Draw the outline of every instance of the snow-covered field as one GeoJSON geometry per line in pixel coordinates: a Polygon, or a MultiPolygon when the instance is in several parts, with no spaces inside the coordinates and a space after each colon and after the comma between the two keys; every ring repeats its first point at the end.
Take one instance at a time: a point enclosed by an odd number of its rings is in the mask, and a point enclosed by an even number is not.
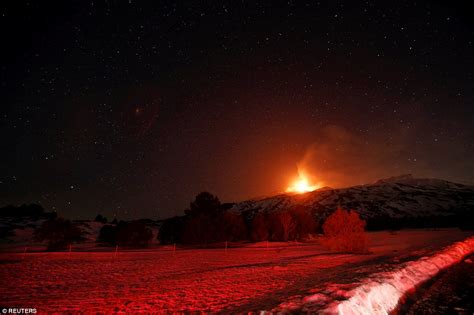
{"type": "Polygon", "coordinates": [[[410,230],[393,233],[387,232],[370,233],[370,249],[372,253],[367,255],[354,255],[328,252],[318,244],[296,244],[267,247],[264,243],[241,248],[223,249],[181,249],[161,248],[148,251],[104,252],[40,253],[0,253],[0,297],[2,306],[35,308],[41,313],[64,311],[110,312],[163,311],[177,311],[242,312],[266,310],[278,311],[295,309],[304,310],[307,304],[315,312],[327,309],[337,300],[346,299],[372,275],[400,269],[406,262],[437,254],[440,249],[472,236],[473,232],[446,229],[442,230],[410,230]]]}

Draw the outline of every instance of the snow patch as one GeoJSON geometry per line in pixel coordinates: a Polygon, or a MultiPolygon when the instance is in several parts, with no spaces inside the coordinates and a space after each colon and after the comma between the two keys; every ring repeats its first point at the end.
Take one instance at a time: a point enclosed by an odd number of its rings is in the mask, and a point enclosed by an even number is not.
{"type": "MultiPolygon", "coordinates": [[[[328,307],[324,313],[337,314],[388,314],[396,308],[401,298],[421,284],[434,276],[440,271],[454,264],[459,262],[468,255],[474,253],[474,237],[471,237],[461,242],[458,242],[429,257],[424,257],[418,260],[406,263],[402,268],[392,271],[377,274],[363,282],[361,285],[349,292],[350,298],[340,302],[336,302],[328,307]]],[[[309,301],[313,299],[309,297],[305,299],[309,301]]]]}

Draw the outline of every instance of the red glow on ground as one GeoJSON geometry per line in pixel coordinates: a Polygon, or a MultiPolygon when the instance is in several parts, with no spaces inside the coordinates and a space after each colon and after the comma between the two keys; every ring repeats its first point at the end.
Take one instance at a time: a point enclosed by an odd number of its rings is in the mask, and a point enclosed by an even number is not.
{"type": "MultiPolygon", "coordinates": [[[[278,243],[258,243],[239,248],[221,249],[179,249],[174,251],[172,247],[162,247],[146,251],[115,252],[115,248],[109,248],[107,252],[37,253],[0,253],[0,277],[3,281],[0,291],[3,302],[20,307],[35,307],[39,313],[66,312],[104,313],[171,312],[194,312],[246,313],[250,311],[271,310],[285,301],[292,302],[300,308],[312,299],[303,298],[316,290],[325,294],[325,304],[337,299],[327,293],[332,284],[335,294],[349,286],[357,292],[362,279],[388,268],[380,261],[390,262],[390,255],[405,255],[409,253],[427,254],[427,247],[441,247],[460,239],[464,239],[468,232],[448,230],[434,231],[403,231],[393,234],[386,232],[372,232],[371,255],[357,255],[330,253],[318,244],[278,243]]],[[[421,261],[425,264],[442,267],[451,252],[441,252],[440,260],[421,261]]],[[[313,303],[314,313],[318,313],[325,306],[313,303]]],[[[391,286],[397,284],[390,278],[385,278],[391,286]]],[[[431,267],[426,270],[439,270],[431,267]]],[[[456,251],[463,249],[456,247],[456,251]]]]}

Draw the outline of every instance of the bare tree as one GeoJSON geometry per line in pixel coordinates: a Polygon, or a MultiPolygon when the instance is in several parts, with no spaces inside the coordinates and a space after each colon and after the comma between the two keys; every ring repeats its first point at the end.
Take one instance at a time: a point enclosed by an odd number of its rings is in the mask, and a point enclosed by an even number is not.
{"type": "Polygon", "coordinates": [[[284,241],[288,241],[291,234],[295,231],[297,224],[297,223],[289,212],[281,212],[279,216],[280,223],[282,228],[283,239],[284,241]]]}

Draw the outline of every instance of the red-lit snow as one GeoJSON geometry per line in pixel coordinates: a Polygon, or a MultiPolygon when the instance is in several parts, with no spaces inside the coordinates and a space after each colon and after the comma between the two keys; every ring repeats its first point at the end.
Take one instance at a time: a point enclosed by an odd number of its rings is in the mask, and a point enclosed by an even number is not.
{"type": "MultiPolygon", "coordinates": [[[[387,272],[373,274],[354,289],[338,293],[348,299],[334,302],[322,312],[330,314],[388,314],[397,308],[399,302],[406,294],[414,291],[416,287],[435,276],[438,272],[447,268],[456,263],[458,263],[466,256],[474,253],[474,237],[470,237],[466,239],[448,246],[442,250],[431,255],[423,257],[414,261],[410,261],[395,269],[387,272]]],[[[329,300],[327,296],[319,294],[306,297],[302,302],[308,305],[299,305],[307,311],[311,311],[311,307],[310,303],[324,299],[329,300]]],[[[315,309],[320,310],[320,308],[316,305],[315,309]]]]}
{"type": "Polygon", "coordinates": [[[396,288],[394,284],[402,278],[398,274],[412,272],[418,280],[426,277],[418,274],[413,264],[406,263],[427,255],[433,257],[423,261],[424,270],[434,273],[453,255],[437,250],[468,237],[473,234],[456,230],[420,231],[413,230],[394,233],[384,232],[370,233],[371,255],[356,255],[328,253],[319,244],[298,244],[268,247],[263,243],[242,248],[177,250],[173,252],[170,248],[160,248],[148,251],[131,251],[121,252],[115,257],[113,252],[31,253],[0,253],[1,305],[15,307],[35,307],[39,313],[65,311],[108,312],[175,311],[244,312],[266,310],[310,310],[319,311],[335,306],[334,301],[349,298],[348,303],[355,302],[354,297],[374,274],[379,275],[378,286],[396,288]],[[399,273],[387,273],[391,270],[399,270],[399,273]]]}

